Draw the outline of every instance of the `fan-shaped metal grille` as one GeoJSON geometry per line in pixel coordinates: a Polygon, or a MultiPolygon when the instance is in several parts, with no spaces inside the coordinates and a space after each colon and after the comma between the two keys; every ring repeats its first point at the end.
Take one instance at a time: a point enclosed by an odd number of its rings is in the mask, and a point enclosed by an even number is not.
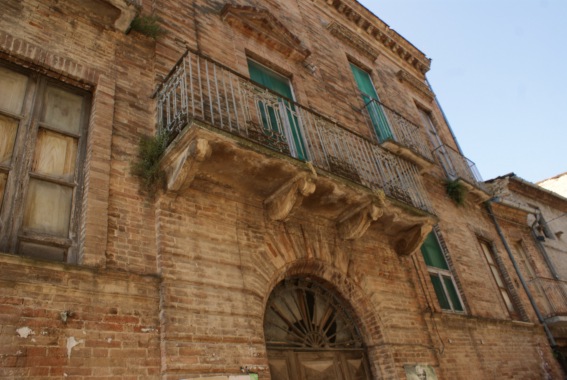
{"type": "Polygon", "coordinates": [[[292,278],[284,281],[275,288],[270,297],[267,304],[264,326],[266,342],[269,348],[314,349],[318,350],[333,349],[360,349],[364,345],[359,332],[345,308],[340,301],[317,283],[305,278],[292,278]]]}

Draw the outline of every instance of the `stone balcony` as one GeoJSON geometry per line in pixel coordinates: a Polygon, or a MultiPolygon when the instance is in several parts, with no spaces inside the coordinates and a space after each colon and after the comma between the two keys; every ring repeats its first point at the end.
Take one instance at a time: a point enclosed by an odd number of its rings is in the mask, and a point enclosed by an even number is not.
{"type": "Polygon", "coordinates": [[[258,196],[263,200],[267,216],[272,220],[285,220],[298,209],[335,221],[340,235],[346,239],[354,239],[363,235],[371,224],[376,224],[387,235],[400,254],[407,254],[418,247],[436,219],[421,180],[420,168],[413,162],[390,152],[378,144],[352,132],[335,121],[290,99],[286,99],[226,67],[190,50],[182,58],[157,92],[159,133],[168,135],[169,143],[162,164],[167,173],[168,191],[181,192],[190,186],[194,178],[200,177],[248,195],[258,196]]]}

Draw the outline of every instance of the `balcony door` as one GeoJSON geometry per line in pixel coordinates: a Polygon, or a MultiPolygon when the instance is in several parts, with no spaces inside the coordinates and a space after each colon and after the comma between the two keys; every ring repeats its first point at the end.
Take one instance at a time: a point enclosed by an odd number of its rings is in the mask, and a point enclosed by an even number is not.
{"type": "Polygon", "coordinates": [[[306,160],[307,156],[298,116],[294,105],[290,100],[294,99],[293,93],[289,79],[278,74],[256,62],[249,60],[248,65],[251,79],[265,87],[282,96],[282,98],[276,96],[272,94],[264,94],[261,99],[257,100],[256,105],[265,133],[270,134],[276,138],[284,139],[288,145],[291,155],[302,160],[306,160]]]}
{"type": "Polygon", "coordinates": [[[386,116],[379,101],[377,93],[368,72],[351,63],[350,66],[361,96],[365,106],[366,111],[379,141],[382,142],[394,138],[386,116]]]}

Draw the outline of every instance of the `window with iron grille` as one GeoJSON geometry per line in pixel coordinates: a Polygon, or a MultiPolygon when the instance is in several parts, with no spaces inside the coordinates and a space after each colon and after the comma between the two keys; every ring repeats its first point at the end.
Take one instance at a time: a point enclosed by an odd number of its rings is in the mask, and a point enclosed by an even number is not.
{"type": "Polygon", "coordinates": [[[89,94],[42,75],[6,65],[0,65],[0,173],[0,215],[1,219],[0,250],[38,258],[69,262],[75,260],[78,247],[78,233],[77,222],[80,211],[82,183],[82,174],[90,101],[89,94]]]}

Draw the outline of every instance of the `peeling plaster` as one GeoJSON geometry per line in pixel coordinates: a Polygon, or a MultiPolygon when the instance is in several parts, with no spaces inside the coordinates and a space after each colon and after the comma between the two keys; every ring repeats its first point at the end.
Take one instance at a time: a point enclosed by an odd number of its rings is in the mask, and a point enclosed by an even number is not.
{"type": "Polygon", "coordinates": [[[35,334],[33,330],[26,326],[25,326],[16,330],[16,332],[20,337],[25,339],[26,338],[30,335],[34,335],[35,334]]]}
{"type": "Polygon", "coordinates": [[[68,358],[70,358],[72,349],[79,344],[83,343],[85,341],[83,340],[76,340],[75,337],[68,337],[67,340],[67,350],[68,358]]]}

